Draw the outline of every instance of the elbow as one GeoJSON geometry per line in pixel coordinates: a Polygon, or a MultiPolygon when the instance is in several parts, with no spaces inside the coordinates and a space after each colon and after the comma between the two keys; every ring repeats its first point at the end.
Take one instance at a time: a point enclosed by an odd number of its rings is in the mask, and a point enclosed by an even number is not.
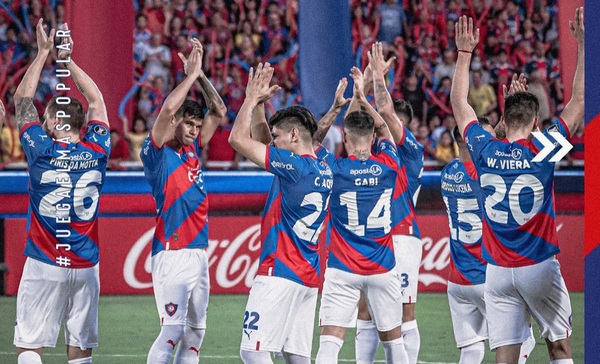
{"type": "Polygon", "coordinates": [[[232,148],[238,152],[239,152],[239,149],[238,138],[236,134],[237,133],[232,132],[229,137],[228,140],[228,141],[232,148]]]}
{"type": "Polygon", "coordinates": [[[215,108],[214,113],[217,117],[221,118],[225,117],[225,116],[227,112],[227,108],[224,104],[220,104],[215,108]]]}

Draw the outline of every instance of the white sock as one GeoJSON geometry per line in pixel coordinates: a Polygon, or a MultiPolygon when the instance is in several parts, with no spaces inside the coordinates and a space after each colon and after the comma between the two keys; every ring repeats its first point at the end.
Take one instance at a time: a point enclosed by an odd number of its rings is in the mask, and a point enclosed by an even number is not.
{"type": "Polygon", "coordinates": [[[265,351],[252,351],[240,350],[240,356],[242,360],[245,364],[273,364],[270,353],[265,351]]]}
{"type": "Polygon", "coordinates": [[[299,355],[286,352],[282,352],[286,364],[311,364],[311,359],[312,358],[299,355]]]}
{"type": "Polygon", "coordinates": [[[531,323],[528,328],[526,328],[524,332],[524,336],[527,335],[527,339],[522,343],[519,356],[519,364],[525,364],[531,353],[535,347],[536,343],[531,325],[531,323]]]}
{"type": "Polygon", "coordinates": [[[183,364],[197,364],[199,359],[199,354],[201,346],[205,333],[205,329],[200,329],[192,328],[186,325],[183,337],[177,348],[175,356],[174,363],[183,364]]]}
{"type": "Polygon", "coordinates": [[[468,346],[461,348],[461,352],[459,364],[480,364],[483,360],[485,353],[485,341],[479,341],[468,346]]]}
{"type": "Polygon", "coordinates": [[[550,364],[574,364],[573,359],[569,358],[571,359],[559,359],[550,361],[550,364]]]}
{"type": "Polygon", "coordinates": [[[68,360],[68,364],[92,364],[92,357],[90,356],[88,357],[76,359],[68,360]]]}
{"type": "Polygon", "coordinates": [[[183,336],[185,331],[185,325],[162,325],[159,335],[153,344],[149,352],[147,360],[147,364],[169,364],[170,362],[172,352],[183,336]]]}
{"type": "Polygon", "coordinates": [[[320,335],[320,344],[319,349],[317,355],[315,364],[326,364],[337,363],[338,359],[338,355],[344,341],[337,337],[330,335],[320,335]]]}
{"type": "Polygon", "coordinates": [[[403,338],[399,338],[394,340],[388,341],[382,341],[382,345],[384,349],[386,360],[386,364],[408,364],[409,362],[408,356],[405,347],[403,338]]]}
{"type": "Polygon", "coordinates": [[[42,364],[42,361],[40,356],[37,352],[28,350],[23,352],[18,356],[17,361],[18,364],[42,364]]]}
{"type": "Polygon", "coordinates": [[[420,347],[420,336],[416,320],[411,320],[413,321],[403,322],[401,327],[402,331],[402,337],[404,341],[404,345],[409,359],[409,364],[416,364],[420,347]]]}
{"type": "Polygon", "coordinates": [[[357,364],[373,364],[379,343],[379,338],[377,329],[372,320],[367,321],[358,319],[357,322],[357,329],[355,339],[355,352],[357,364]]]}

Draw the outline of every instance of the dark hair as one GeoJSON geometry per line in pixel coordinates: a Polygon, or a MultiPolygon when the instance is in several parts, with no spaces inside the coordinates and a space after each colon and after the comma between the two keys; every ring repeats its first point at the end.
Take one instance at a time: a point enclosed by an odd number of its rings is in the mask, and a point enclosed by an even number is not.
{"type": "Polygon", "coordinates": [[[477,119],[480,125],[490,125],[491,127],[491,124],[488,117],[486,116],[479,116],[477,119]]]}
{"type": "Polygon", "coordinates": [[[312,113],[304,107],[297,105],[278,110],[269,120],[269,124],[272,126],[281,125],[280,128],[285,124],[291,124],[299,126],[309,132],[311,138],[313,137],[317,129],[317,123],[312,113]]]}
{"type": "Polygon", "coordinates": [[[366,112],[362,111],[355,111],[348,114],[344,120],[344,128],[348,130],[352,134],[360,136],[368,136],[373,134],[374,130],[374,120],[372,116],[366,112]]]}
{"type": "Polygon", "coordinates": [[[458,126],[455,126],[452,131],[452,135],[453,135],[455,141],[459,144],[463,143],[464,141],[462,136],[459,130],[458,126]]]}
{"type": "Polygon", "coordinates": [[[510,96],[505,99],[505,103],[504,120],[508,128],[520,128],[528,126],[538,114],[539,110],[539,102],[536,96],[528,92],[519,92],[510,96]]]}
{"type": "Polygon", "coordinates": [[[394,111],[398,114],[402,114],[406,116],[407,118],[407,122],[411,121],[414,115],[413,110],[411,105],[408,101],[401,99],[394,99],[393,101],[394,107],[394,111]]]}
{"type": "Polygon", "coordinates": [[[187,116],[191,116],[196,119],[203,119],[205,115],[203,110],[200,104],[194,100],[186,99],[183,103],[181,107],[179,108],[175,114],[175,118],[179,118],[187,116]]]}
{"type": "MultiPolygon", "coordinates": [[[[85,112],[82,105],[80,101],[75,98],[70,97],[70,102],[67,104],[59,104],[57,101],[58,96],[56,96],[51,99],[47,105],[46,109],[47,113],[53,117],[60,111],[69,116],[61,119],[62,124],[66,124],[70,125],[73,130],[80,131],[85,121],[85,112]]],[[[61,98],[65,98],[64,96],[61,98]]]]}

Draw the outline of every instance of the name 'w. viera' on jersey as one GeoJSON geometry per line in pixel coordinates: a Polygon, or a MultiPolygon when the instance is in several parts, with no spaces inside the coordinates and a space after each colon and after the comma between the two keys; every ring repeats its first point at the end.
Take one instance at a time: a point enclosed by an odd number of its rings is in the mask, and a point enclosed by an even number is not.
{"type": "Polygon", "coordinates": [[[143,144],[140,156],[144,166],[144,175],[150,185],[157,210],[157,222],[152,243],[152,256],[163,250],[176,250],[188,248],[206,248],[208,244],[208,203],[199,156],[202,149],[199,144],[200,135],[192,145],[184,146],[180,150],[176,150],[165,144],[159,149],[154,142],[151,131],[143,144]]]}
{"type": "MultiPolygon", "coordinates": [[[[328,240],[328,266],[345,271],[362,275],[382,274],[395,268],[395,260],[391,232],[395,219],[392,201],[399,197],[397,188],[399,163],[396,146],[387,139],[377,142],[375,153],[366,160],[362,161],[353,156],[346,158],[335,158],[329,153],[326,157],[332,167],[334,182],[329,213],[328,240]]],[[[321,147],[316,154],[323,157],[327,152],[321,147]]]]}
{"type": "Polygon", "coordinates": [[[463,163],[459,159],[455,159],[445,166],[441,173],[441,193],[447,209],[449,220],[450,235],[449,239],[451,256],[449,281],[457,284],[466,285],[484,284],[485,280],[486,264],[482,257],[482,220],[481,193],[476,171],[472,161],[463,163]]]}
{"type": "Polygon", "coordinates": [[[99,260],[97,214],[100,193],[103,185],[108,157],[110,153],[110,135],[104,124],[98,121],[89,121],[84,138],[76,143],[54,141],[43,129],[39,122],[33,122],[25,125],[20,131],[20,140],[27,158],[30,178],[29,189],[30,201],[27,222],[27,241],[24,255],[48,264],[68,268],[86,268],[95,266],[99,260]]]}
{"type": "Polygon", "coordinates": [[[275,175],[262,216],[261,231],[262,248],[259,260],[258,275],[265,275],[282,277],[309,287],[318,287],[320,280],[320,264],[318,252],[318,239],[326,214],[333,183],[332,171],[324,160],[308,156],[295,154],[286,150],[276,148],[271,146],[267,150],[265,164],[267,171],[275,175]]]}
{"type": "MultiPolygon", "coordinates": [[[[420,233],[416,219],[415,209],[417,202],[421,186],[421,179],[423,171],[424,161],[424,147],[418,142],[414,136],[406,126],[404,126],[404,133],[405,137],[403,141],[397,145],[401,168],[405,169],[406,177],[408,181],[408,191],[406,192],[410,205],[400,207],[405,211],[400,213],[401,223],[396,225],[400,231],[409,229],[408,233],[420,238],[420,233]]],[[[393,230],[392,234],[397,233],[393,230]]]]}
{"type": "MultiPolygon", "coordinates": [[[[517,267],[531,265],[543,261],[559,252],[556,228],[553,189],[554,163],[548,161],[553,154],[549,155],[545,161],[537,162],[531,161],[544,146],[536,140],[522,139],[511,143],[506,140],[497,140],[474,120],[465,128],[465,139],[479,176],[484,198],[483,243],[483,257],[488,263],[505,267],[517,267]]],[[[568,139],[570,134],[563,120],[559,119],[542,132],[552,140],[549,132],[553,131],[558,132],[568,139]]]]}

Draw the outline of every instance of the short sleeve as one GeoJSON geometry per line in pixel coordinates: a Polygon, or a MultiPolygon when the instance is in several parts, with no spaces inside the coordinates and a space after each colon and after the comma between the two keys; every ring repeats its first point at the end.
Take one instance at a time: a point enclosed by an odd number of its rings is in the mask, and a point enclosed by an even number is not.
{"type": "Polygon", "coordinates": [[[152,133],[151,131],[142,144],[142,148],[140,152],[140,157],[145,169],[149,171],[156,171],[163,166],[162,160],[164,155],[165,150],[164,146],[159,148],[155,143],[152,137],[152,133]]]}
{"type": "Polygon", "coordinates": [[[82,140],[89,147],[97,152],[104,153],[102,154],[110,155],[111,143],[110,135],[109,131],[104,123],[94,120],[89,122],[87,127],[86,132],[82,140]]]}
{"type": "Polygon", "coordinates": [[[335,158],[335,156],[325,148],[323,146],[319,146],[315,151],[315,155],[316,154],[318,158],[323,160],[331,166],[333,165],[335,158]]]}
{"type": "Polygon", "coordinates": [[[39,122],[33,122],[25,125],[20,132],[20,141],[23,149],[27,157],[27,161],[30,166],[36,159],[46,151],[52,148],[53,144],[52,140],[44,130],[39,122]]]}
{"type": "Polygon", "coordinates": [[[420,144],[412,133],[408,128],[404,127],[404,133],[405,137],[403,143],[398,145],[398,150],[405,160],[415,160],[420,161],[423,159],[424,151],[424,147],[420,144]]]}
{"type": "Polygon", "coordinates": [[[302,160],[300,156],[284,149],[279,149],[272,146],[268,146],[266,154],[265,166],[267,171],[289,182],[296,182],[302,174],[301,168],[303,167],[302,160]]]}
{"type": "Polygon", "coordinates": [[[400,163],[398,154],[396,146],[389,140],[385,139],[380,141],[377,145],[376,152],[377,157],[382,158],[385,164],[394,169],[400,169],[400,163]]]}
{"type": "Polygon", "coordinates": [[[469,152],[473,160],[477,160],[487,142],[495,137],[487,131],[475,120],[470,123],[466,126],[463,136],[468,147],[469,152]]]}

